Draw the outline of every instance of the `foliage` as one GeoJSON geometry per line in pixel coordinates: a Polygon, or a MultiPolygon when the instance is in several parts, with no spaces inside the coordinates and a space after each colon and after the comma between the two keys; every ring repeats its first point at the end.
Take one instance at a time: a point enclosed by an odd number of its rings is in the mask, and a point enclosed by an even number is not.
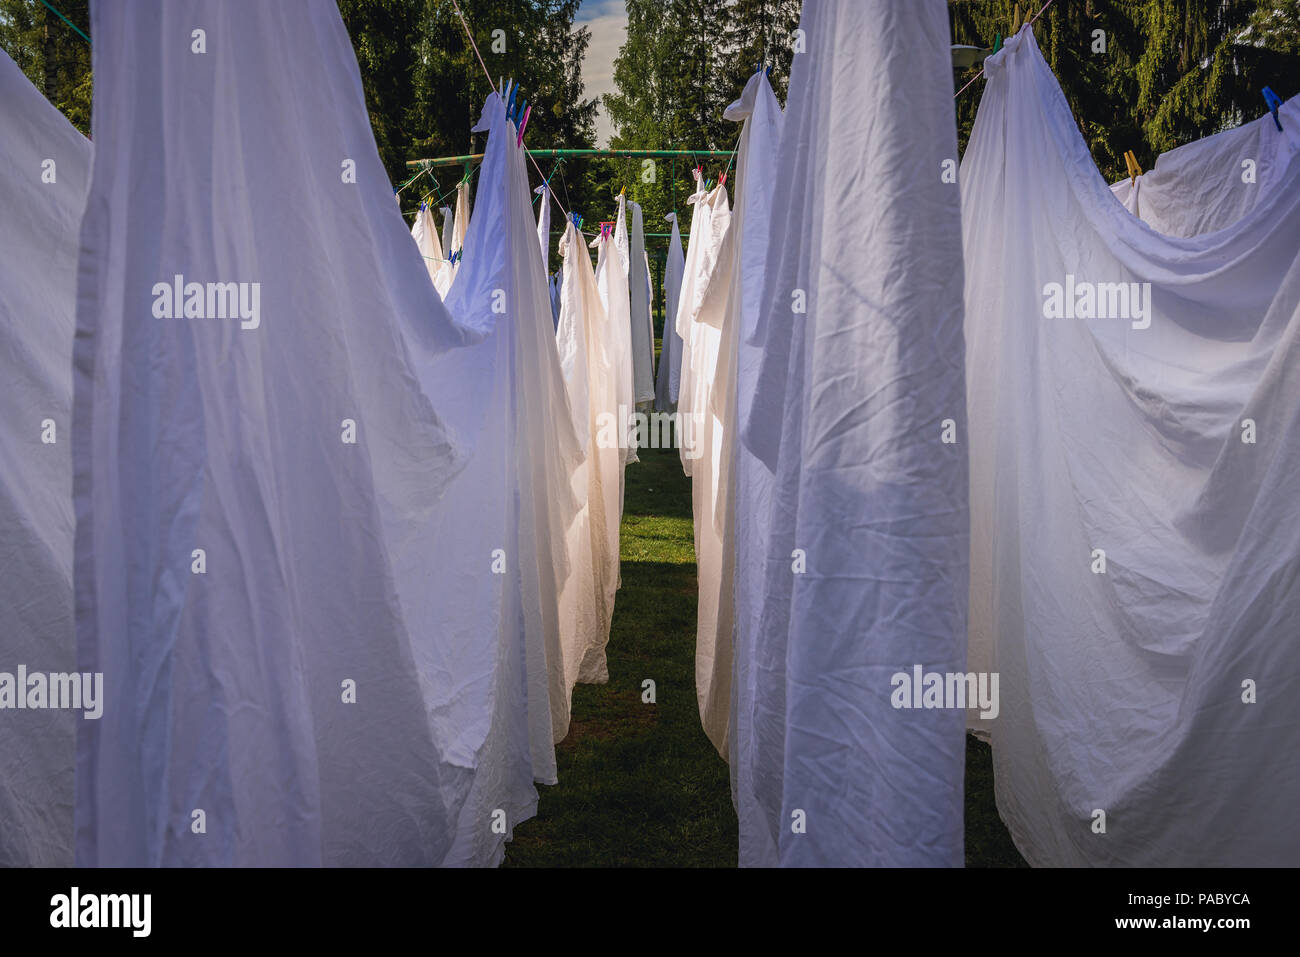
{"type": "MultiPolygon", "coordinates": [[[[83,133],[89,135],[91,116],[91,49],[88,43],[39,0],[0,0],[0,45],[38,89],[83,133]]],[[[90,35],[89,0],[57,0],[55,6],[86,35],[90,35]]]]}

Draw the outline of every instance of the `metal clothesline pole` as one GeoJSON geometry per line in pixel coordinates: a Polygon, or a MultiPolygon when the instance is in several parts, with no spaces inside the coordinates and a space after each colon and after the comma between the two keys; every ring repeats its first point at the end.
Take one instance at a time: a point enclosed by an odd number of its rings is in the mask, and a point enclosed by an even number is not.
{"type": "MultiPolygon", "coordinates": [[[[734,151],[727,150],[623,150],[601,149],[528,149],[528,153],[536,158],[650,158],[703,157],[733,157],[734,151]]],[[[409,167],[418,168],[452,166],[482,162],[483,153],[457,156],[410,160],[405,164],[409,167]]]]}

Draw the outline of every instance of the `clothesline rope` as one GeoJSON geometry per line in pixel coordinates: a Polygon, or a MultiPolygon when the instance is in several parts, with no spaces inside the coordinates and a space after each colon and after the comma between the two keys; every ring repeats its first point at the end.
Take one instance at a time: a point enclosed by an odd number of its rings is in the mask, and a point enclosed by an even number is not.
{"type": "MultiPolygon", "coordinates": [[[[977,80],[984,74],[984,70],[982,66],[980,71],[969,81],[954,95],[954,100],[958,97],[977,80]]],[[[1055,0],[1048,0],[1043,6],[1024,26],[1031,26],[1055,0]]]]}

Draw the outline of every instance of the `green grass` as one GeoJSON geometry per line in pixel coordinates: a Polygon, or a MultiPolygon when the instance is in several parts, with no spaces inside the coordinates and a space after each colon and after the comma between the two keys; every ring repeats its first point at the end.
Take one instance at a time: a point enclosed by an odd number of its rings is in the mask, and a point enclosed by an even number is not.
{"type": "MultiPolygon", "coordinates": [[[[689,479],[683,475],[676,450],[640,451],[641,462],[627,468],[624,518],[621,527],[621,582],[607,651],[610,679],[607,685],[578,685],[574,693],[570,734],[557,746],[558,786],[541,788],[538,815],[515,829],[514,839],[507,847],[504,866],[541,867],[677,866],[682,867],[733,867],[737,860],[737,821],[730,798],[728,769],[701,729],[694,688],[696,587],[689,479]],[[656,704],[642,704],[642,680],[655,681],[656,704]]],[[[1024,866],[993,806],[991,756],[987,745],[967,737],[966,841],[968,866],[1024,866]]]]}
{"type": "Polygon", "coordinates": [[[641,463],[628,466],[621,538],[621,579],[607,652],[610,680],[606,685],[577,685],[570,734],[557,747],[559,785],[541,788],[538,816],[518,826],[506,853],[505,866],[734,866],[737,859],[737,821],[730,799],[728,769],[702,731],[694,688],[696,584],[689,480],[682,473],[676,450],[640,450],[641,463]],[[642,704],[642,680],[655,681],[656,704],[642,704]]]}

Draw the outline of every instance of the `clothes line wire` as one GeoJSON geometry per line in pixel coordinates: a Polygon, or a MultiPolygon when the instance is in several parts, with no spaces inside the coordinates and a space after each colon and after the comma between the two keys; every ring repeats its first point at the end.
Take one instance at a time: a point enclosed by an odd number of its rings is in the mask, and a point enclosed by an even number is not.
{"type": "MultiPolygon", "coordinates": [[[[490,89],[497,90],[493,81],[470,30],[468,23],[460,7],[458,0],[451,0],[472,47],[488,81],[490,89]]],[[[559,198],[546,182],[547,189],[556,202],[567,217],[569,213],[568,209],[561,203],[559,198]]],[[[539,176],[543,176],[542,171],[536,160],[531,154],[525,151],[529,159],[537,170],[539,176]]]]}
{"type": "Polygon", "coordinates": [[[45,7],[52,11],[66,24],[80,36],[89,44],[91,44],[90,38],[84,33],[61,12],[56,8],[47,0],[41,0],[45,7]]]}

